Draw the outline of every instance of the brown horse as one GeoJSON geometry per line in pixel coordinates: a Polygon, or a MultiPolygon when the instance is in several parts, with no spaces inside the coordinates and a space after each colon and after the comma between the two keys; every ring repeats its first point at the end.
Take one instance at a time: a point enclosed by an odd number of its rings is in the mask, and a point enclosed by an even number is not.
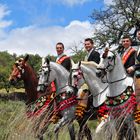
{"type": "Polygon", "coordinates": [[[37,88],[38,80],[35,72],[32,68],[27,62],[27,61],[29,57],[29,56],[28,54],[25,58],[21,58],[15,62],[14,66],[13,64],[13,69],[11,74],[9,78],[10,83],[12,84],[16,84],[19,80],[23,80],[24,82],[25,91],[27,95],[27,101],[26,103],[27,105],[37,100],[38,96],[37,88]]]}
{"type": "MultiPolygon", "coordinates": [[[[38,80],[37,75],[33,69],[27,62],[29,55],[28,54],[25,58],[21,58],[16,61],[13,66],[13,69],[10,75],[9,80],[10,84],[11,84],[15,85],[18,81],[23,80],[24,82],[25,91],[27,96],[27,99],[26,104],[28,107],[27,115],[28,117],[35,116],[41,113],[42,110],[42,113],[45,106],[46,108],[49,103],[48,100],[50,99],[46,98],[49,96],[47,95],[45,95],[48,91],[47,92],[48,88],[44,94],[44,96],[39,97],[41,93],[37,92],[37,88],[38,80]],[[43,104],[43,105],[41,104],[38,108],[38,103],[41,101],[43,104]],[[32,110],[30,110],[32,105],[34,106],[34,109],[32,110]]],[[[38,139],[42,140],[43,138],[43,136],[42,136],[38,139]]],[[[43,95],[42,93],[41,95],[43,95]]]]}

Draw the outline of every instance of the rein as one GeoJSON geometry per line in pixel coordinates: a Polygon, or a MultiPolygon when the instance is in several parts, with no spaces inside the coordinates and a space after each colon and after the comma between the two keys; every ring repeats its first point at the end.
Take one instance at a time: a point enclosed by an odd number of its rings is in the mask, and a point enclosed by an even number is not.
{"type": "MultiPolygon", "coordinates": [[[[97,68],[100,69],[102,72],[103,70],[105,75],[109,70],[110,65],[112,67],[114,67],[116,65],[115,58],[116,58],[116,54],[112,51],[109,51],[115,55],[111,58],[111,62],[113,59],[113,66],[109,61],[108,64],[106,67],[107,68],[97,68]]],[[[107,78],[107,74],[106,76],[106,81],[103,81],[103,77],[105,76],[102,76],[101,81],[104,83],[112,84],[118,82],[119,82],[126,79],[127,77],[127,75],[124,77],[120,79],[113,81],[109,81],[107,78]]],[[[105,56],[105,58],[106,58],[106,57],[105,56]]]]}
{"type": "Polygon", "coordinates": [[[49,85],[48,82],[49,84],[50,72],[51,71],[50,66],[42,66],[41,70],[39,71],[43,72],[41,71],[45,69],[42,68],[48,68],[48,72],[47,75],[48,73],[47,77],[46,84],[39,84],[40,87],[42,85],[46,87],[49,85]]]}
{"type": "Polygon", "coordinates": [[[100,80],[104,83],[112,84],[118,82],[119,82],[126,79],[128,77],[126,76],[123,78],[113,81],[108,81],[107,76],[106,74],[106,81],[103,81],[103,78],[100,80]]]}

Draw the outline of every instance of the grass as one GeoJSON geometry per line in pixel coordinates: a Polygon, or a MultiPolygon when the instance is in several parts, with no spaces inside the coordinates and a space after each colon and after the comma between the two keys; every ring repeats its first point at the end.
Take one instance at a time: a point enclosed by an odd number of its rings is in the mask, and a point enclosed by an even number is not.
{"type": "Polygon", "coordinates": [[[2,101],[0,100],[0,140],[6,140],[6,138],[8,134],[9,128],[9,124],[10,124],[12,120],[14,120],[15,117],[21,109],[22,107],[23,109],[24,104],[21,102],[4,101],[2,101]]]}
{"type": "MultiPolygon", "coordinates": [[[[0,140],[35,140],[31,134],[29,129],[27,128],[30,127],[29,122],[28,122],[26,117],[25,116],[25,105],[23,102],[19,101],[6,101],[0,100],[0,140]],[[21,134],[22,134],[21,137],[19,137],[17,136],[21,134]]],[[[68,140],[70,139],[67,126],[66,126],[60,131],[59,136],[59,140],[68,140]]],[[[45,135],[46,140],[49,138],[52,140],[54,140],[54,136],[53,129],[54,125],[51,125],[48,130],[46,136],[45,135]]],[[[94,121],[89,121],[88,124],[91,129],[94,130],[96,126],[96,122],[94,121]]],[[[76,133],[78,132],[78,126],[77,122],[74,123],[75,127],[76,133]]]]}
{"type": "MultiPolygon", "coordinates": [[[[25,111],[25,106],[24,102],[18,101],[8,101],[0,100],[0,140],[35,140],[31,131],[31,127],[32,127],[29,119],[27,119],[25,111]]],[[[70,140],[70,139],[67,126],[66,126],[64,127],[63,127],[59,134],[59,140],[70,140]]],[[[54,134],[53,129],[54,125],[51,125],[47,131],[45,138],[47,140],[54,140],[54,134]]],[[[93,135],[94,133],[94,131],[97,125],[97,121],[94,121],[90,120],[89,122],[88,120],[88,125],[92,132],[93,135]]],[[[76,134],[78,133],[78,129],[79,127],[77,122],[75,120],[74,124],[76,132],[76,134]]],[[[22,89],[18,89],[20,90],[16,90],[13,92],[17,92],[24,93],[24,90],[22,89]]],[[[138,124],[137,126],[138,134],[140,133],[140,127],[138,124]]],[[[104,134],[103,132],[103,136],[99,136],[104,138],[104,134]]],[[[103,139],[95,139],[98,140],[105,140],[103,139]]],[[[1,93],[3,90],[0,91],[0,92],[1,93]]],[[[11,91],[9,94],[12,93],[11,91]]],[[[3,93],[6,94],[8,93],[3,93]]]]}
{"type": "Polygon", "coordinates": [[[9,94],[14,92],[25,93],[25,89],[24,88],[20,88],[18,89],[13,87],[11,88],[10,88],[8,93],[7,93],[6,89],[2,88],[4,89],[0,89],[0,93],[2,94],[9,94]]]}

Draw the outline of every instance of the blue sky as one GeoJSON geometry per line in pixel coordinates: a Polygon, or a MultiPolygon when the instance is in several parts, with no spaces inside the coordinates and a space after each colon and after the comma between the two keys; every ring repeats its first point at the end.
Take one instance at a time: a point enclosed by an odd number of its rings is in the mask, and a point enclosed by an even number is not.
{"type": "Polygon", "coordinates": [[[107,4],[111,2],[111,0],[1,0],[0,3],[0,50],[2,51],[6,50],[11,53],[24,54],[26,53],[39,54],[42,56],[45,56],[49,54],[56,55],[55,48],[55,44],[59,41],[65,43],[66,53],[71,53],[69,48],[74,45],[78,45],[82,42],[85,37],[90,37],[94,32],[95,26],[90,22],[93,22],[90,17],[92,13],[93,9],[100,9],[104,8],[107,4]]]}

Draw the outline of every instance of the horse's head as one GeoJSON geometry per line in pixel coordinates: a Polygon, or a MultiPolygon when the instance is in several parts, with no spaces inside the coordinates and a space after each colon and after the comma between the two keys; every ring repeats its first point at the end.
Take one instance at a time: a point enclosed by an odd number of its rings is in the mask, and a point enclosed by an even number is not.
{"type": "Polygon", "coordinates": [[[28,60],[29,56],[28,54],[25,58],[20,58],[14,63],[12,72],[11,73],[9,78],[9,82],[12,84],[14,84],[18,81],[21,80],[24,74],[26,65],[26,61],[28,60]]]}
{"type": "Polygon", "coordinates": [[[98,77],[102,77],[103,78],[107,73],[112,71],[114,69],[115,65],[116,61],[115,63],[116,59],[116,55],[115,52],[111,51],[107,48],[106,48],[103,54],[100,62],[97,68],[96,74],[98,77]]]}
{"type": "Polygon", "coordinates": [[[40,70],[39,71],[39,76],[38,74],[39,77],[37,89],[37,91],[41,92],[45,92],[48,87],[53,80],[54,82],[55,77],[53,75],[53,70],[51,70],[50,66],[50,62],[48,58],[46,58],[44,59],[43,57],[42,61],[42,65],[40,70]]]}
{"type": "Polygon", "coordinates": [[[73,87],[75,87],[79,89],[85,82],[82,70],[81,69],[81,62],[80,62],[76,64],[72,63],[72,67],[70,72],[69,81],[69,85],[73,87]]]}

